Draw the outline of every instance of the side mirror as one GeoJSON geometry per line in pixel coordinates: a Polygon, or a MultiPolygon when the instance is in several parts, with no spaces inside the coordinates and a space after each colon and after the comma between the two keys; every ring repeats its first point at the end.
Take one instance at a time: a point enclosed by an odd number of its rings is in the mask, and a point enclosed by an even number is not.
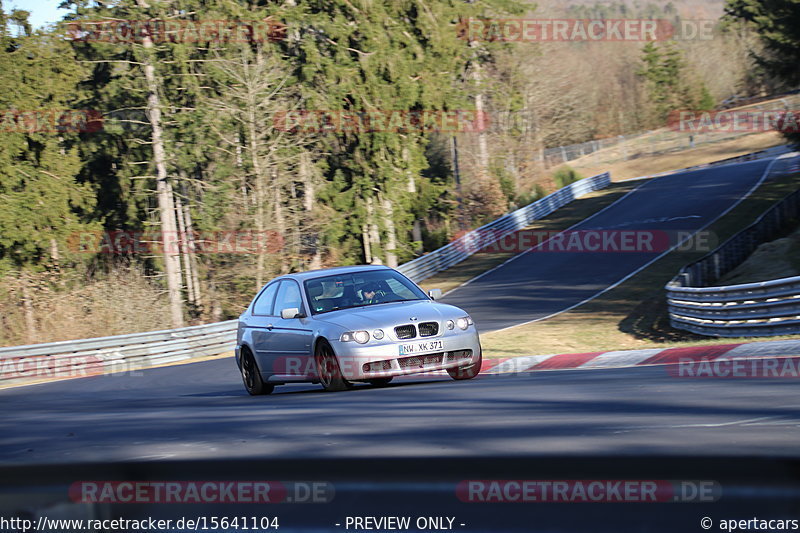
{"type": "Polygon", "coordinates": [[[429,297],[434,300],[438,300],[441,299],[442,295],[442,290],[440,289],[432,289],[428,291],[428,293],[429,297]]]}
{"type": "Polygon", "coordinates": [[[298,308],[286,308],[281,311],[281,317],[282,319],[305,318],[306,315],[301,313],[298,308]]]}

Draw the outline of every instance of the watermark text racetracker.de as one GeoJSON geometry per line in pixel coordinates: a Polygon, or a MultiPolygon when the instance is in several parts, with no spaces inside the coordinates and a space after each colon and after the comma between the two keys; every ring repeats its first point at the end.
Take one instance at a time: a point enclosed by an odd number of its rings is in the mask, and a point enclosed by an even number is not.
{"type": "Polygon", "coordinates": [[[713,40],[717,22],[713,20],[682,20],[677,25],[666,19],[573,19],[527,18],[504,19],[494,18],[470,18],[462,21],[457,27],[458,36],[464,40],[475,41],[532,42],[593,42],[614,41],[647,42],[674,40],[713,40]]]}
{"type": "Polygon", "coordinates": [[[675,110],[670,113],[667,121],[670,128],[674,131],[690,134],[709,133],[738,133],[765,132],[796,133],[800,132],[800,111],[784,109],[737,109],[739,110],[707,111],[675,110]]]}
{"type": "Polygon", "coordinates": [[[738,359],[721,357],[717,359],[703,359],[683,358],[676,364],[666,366],[668,374],[674,377],[685,378],[715,378],[730,379],[753,378],[800,378],[800,357],[779,357],[738,359]]]}
{"type": "Polygon", "coordinates": [[[352,133],[417,131],[424,132],[484,132],[489,126],[490,122],[488,113],[471,110],[419,110],[374,109],[370,110],[287,110],[276,113],[273,118],[273,127],[278,130],[296,133],[329,132],[354,132],[352,133]]]}
{"type": "Polygon", "coordinates": [[[150,365],[146,362],[133,362],[125,359],[124,355],[119,351],[113,351],[102,356],[76,354],[67,356],[53,357],[44,355],[34,356],[6,357],[0,359],[0,380],[54,380],[79,378],[104,375],[117,376],[144,376],[142,369],[150,365]]]}
{"type": "Polygon", "coordinates": [[[722,489],[718,482],[710,480],[541,480],[476,479],[461,481],[456,488],[456,495],[460,501],[471,503],[622,503],[715,502],[721,497],[722,489]]]}
{"type": "Polygon", "coordinates": [[[563,231],[526,229],[515,231],[510,233],[506,230],[490,228],[480,228],[472,231],[462,231],[454,237],[453,246],[458,250],[470,253],[520,253],[525,252],[548,253],[660,253],[674,249],[681,252],[696,251],[711,251],[716,245],[718,240],[715,233],[707,231],[691,231],[622,229],[572,230],[563,231]]]}
{"type": "Polygon", "coordinates": [[[285,39],[287,34],[287,26],[276,20],[268,18],[261,20],[192,20],[170,19],[126,20],[77,20],[66,23],[66,31],[69,38],[75,41],[96,42],[114,44],[141,44],[147,39],[154,43],[254,43],[275,42],[285,39]]]}
{"type": "Polygon", "coordinates": [[[268,504],[289,503],[329,503],[334,500],[335,492],[333,484],[325,481],[269,481],[265,480],[239,481],[87,481],[74,482],[69,488],[69,496],[72,501],[78,503],[151,504],[236,503],[268,504]]]}
{"type": "Polygon", "coordinates": [[[285,241],[282,234],[273,230],[259,231],[247,230],[200,232],[196,231],[171,232],[112,230],[110,231],[87,231],[74,233],[67,238],[68,249],[75,253],[124,255],[169,253],[220,254],[243,254],[276,253],[283,249],[285,241]]]}
{"type": "Polygon", "coordinates": [[[91,110],[67,109],[36,109],[30,110],[6,109],[0,111],[0,133],[21,133],[25,134],[38,133],[92,133],[102,130],[102,115],[99,111],[91,110]]]}

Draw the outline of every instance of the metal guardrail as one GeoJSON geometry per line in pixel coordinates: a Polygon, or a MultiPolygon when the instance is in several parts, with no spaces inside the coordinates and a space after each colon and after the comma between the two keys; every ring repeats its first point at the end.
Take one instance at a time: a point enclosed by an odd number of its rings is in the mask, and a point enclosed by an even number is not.
{"type": "MultiPolygon", "coordinates": [[[[610,165],[619,161],[625,161],[646,155],[665,153],[681,148],[687,148],[736,139],[749,134],[746,129],[732,128],[712,128],[708,131],[692,132],[669,128],[660,129],[550,148],[539,151],[534,151],[527,154],[527,161],[543,163],[547,169],[589,156],[593,157],[593,165],[598,166],[610,165]],[[691,133],[692,141],[688,140],[691,133]]],[[[794,92],[785,94],[777,99],[773,96],[759,99],[750,99],[731,108],[711,112],[718,113],[760,111],[776,111],[797,109],[800,99],[794,92]]],[[[507,131],[513,128],[523,131],[536,123],[532,114],[523,112],[494,112],[492,116],[490,127],[497,127],[499,131],[507,131]]]]}
{"type": "Polygon", "coordinates": [[[163,364],[222,353],[232,350],[236,339],[237,320],[175,329],[80,340],[0,348],[0,383],[7,384],[21,383],[39,380],[67,378],[118,372],[126,372],[163,364]]]}
{"type": "Polygon", "coordinates": [[[610,174],[607,172],[575,182],[530,204],[465,234],[459,238],[436,250],[404,264],[400,265],[397,269],[415,282],[419,282],[464,260],[478,251],[498,241],[504,237],[528,226],[535,220],[540,219],[552,213],[557,209],[586,194],[607,187],[610,183],[610,174]]]}
{"type": "MultiPolygon", "coordinates": [[[[218,323],[175,329],[89,339],[0,348],[0,384],[18,384],[41,380],[89,376],[98,374],[133,371],[153,366],[233,351],[236,338],[237,320],[218,323]]],[[[420,280],[461,261],[476,251],[498,240],[507,234],[526,227],[532,221],[547,215],[578,197],[607,186],[610,182],[610,174],[604,173],[572,184],[529,205],[506,215],[480,228],[441,248],[397,268],[416,281],[420,280]]]]}
{"type": "MultiPolygon", "coordinates": [[[[767,210],[752,224],[729,239],[703,258],[686,266],[665,286],[671,323],[673,327],[702,335],[724,337],[765,336],[800,333],[800,276],[759,282],[726,286],[710,286],[747,259],[758,246],[781,236],[788,224],[800,218],[800,190],[797,190],[767,210]]],[[[796,163],[789,162],[790,170],[796,169],[796,163]]]]}

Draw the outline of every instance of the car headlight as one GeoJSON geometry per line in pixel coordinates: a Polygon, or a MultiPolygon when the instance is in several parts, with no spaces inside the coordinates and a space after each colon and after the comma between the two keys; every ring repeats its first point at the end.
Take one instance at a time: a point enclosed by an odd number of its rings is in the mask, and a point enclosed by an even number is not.
{"type": "Polygon", "coordinates": [[[377,329],[372,332],[372,337],[377,340],[379,340],[383,339],[384,335],[384,334],[383,330],[379,329],[377,329]]]}
{"type": "Polygon", "coordinates": [[[455,326],[455,324],[453,320],[447,320],[446,325],[447,329],[449,330],[453,330],[455,326]]]}
{"type": "Polygon", "coordinates": [[[364,344],[368,342],[370,338],[368,331],[358,330],[360,331],[348,332],[343,333],[340,339],[341,342],[347,342],[354,341],[360,344],[364,344]]]}
{"type": "Polygon", "coordinates": [[[472,319],[468,316],[464,317],[461,317],[456,320],[456,324],[460,329],[465,330],[471,325],[473,324],[473,323],[472,319]]]}

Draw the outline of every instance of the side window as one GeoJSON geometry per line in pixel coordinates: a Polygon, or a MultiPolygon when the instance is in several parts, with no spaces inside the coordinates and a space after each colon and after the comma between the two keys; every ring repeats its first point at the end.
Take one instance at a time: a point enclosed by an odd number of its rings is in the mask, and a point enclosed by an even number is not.
{"type": "Polygon", "coordinates": [[[253,310],[253,315],[264,315],[268,316],[272,315],[273,305],[274,298],[280,283],[273,283],[264,290],[258,298],[254,305],[253,310]]]}
{"type": "Polygon", "coordinates": [[[274,311],[277,316],[283,309],[292,308],[296,308],[303,312],[303,307],[300,289],[297,283],[291,280],[284,280],[282,283],[277,295],[274,311]]]}

